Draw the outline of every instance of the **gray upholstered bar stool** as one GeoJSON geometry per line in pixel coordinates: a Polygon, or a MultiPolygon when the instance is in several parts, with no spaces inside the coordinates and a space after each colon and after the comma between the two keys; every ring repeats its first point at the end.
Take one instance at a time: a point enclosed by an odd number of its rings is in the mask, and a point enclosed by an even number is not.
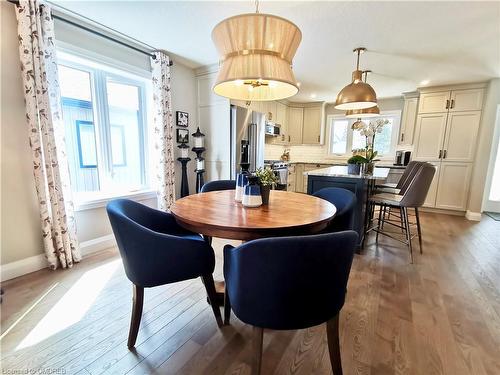
{"type": "Polygon", "coordinates": [[[375,193],[384,193],[382,192],[389,193],[400,194],[401,190],[405,190],[417,172],[419,167],[425,162],[414,161],[410,161],[407,166],[405,170],[397,184],[386,183],[375,186],[375,193]]]}
{"type": "Polygon", "coordinates": [[[378,235],[382,234],[402,242],[408,246],[410,254],[410,262],[413,263],[413,255],[411,239],[415,236],[411,234],[411,226],[408,213],[408,208],[414,208],[415,210],[417,233],[419,239],[420,251],[422,254],[422,239],[420,221],[418,208],[422,206],[425,200],[433,178],[435,173],[435,167],[429,163],[423,162],[420,166],[412,179],[403,194],[383,193],[376,194],[371,197],[369,201],[371,205],[376,205],[380,206],[377,225],[369,229],[368,231],[374,230],[377,234],[376,239],[378,243],[378,235]],[[387,208],[399,209],[400,222],[396,223],[386,218],[386,212],[387,208]],[[389,224],[402,230],[405,237],[402,239],[384,230],[384,224],[389,224]]]}

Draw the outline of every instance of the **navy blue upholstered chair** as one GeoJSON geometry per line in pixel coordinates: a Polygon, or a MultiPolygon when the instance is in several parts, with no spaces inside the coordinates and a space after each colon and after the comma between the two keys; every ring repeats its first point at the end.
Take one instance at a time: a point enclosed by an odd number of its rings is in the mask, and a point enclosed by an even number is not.
{"type": "MultiPolygon", "coordinates": [[[[216,302],[216,291],[212,275],[215,265],[215,258],[213,249],[203,239],[200,235],[184,229],[178,225],[171,214],[156,210],[130,200],[119,199],[110,202],[107,206],[107,212],[116,239],[127,277],[133,284],[133,306],[131,323],[128,340],[128,347],[134,347],[137,336],[142,313],[144,292],[144,287],[152,287],[185,280],[201,277],[205,286],[210,302],[216,302]]],[[[221,313],[216,303],[211,303],[218,325],[222,325],[221,313]]]]}
{"type": "Polygon", "coordinates": [[[225,190],[234,190],[236,187],[236,181],[234,180],[215,180],[217,181],[212,181],[205,183],[202,187],[201,191],[202,193],[207,192],[225,190]]]}
{"type": "Polygon", "coordinates": [[[349,230],[353,230],[354,220],[354,210],[356,203],[356,197],[354,193],[346,189],[333,187],[320,189],[312,195],[328,201],[334,205],[337,209],[336,215],[325,230],[327,232],[335,232],[349,230]]]}
{"type": "Polygon", "coordinates": [[[317,235],[261,239],[245,243],[235,248],[229,245],[224,247],[224,273],[226,285],[227,302],[241,321],[254,326],[254,359],[252,365],[252,374],[260,374],[263,328],[280,330],[301,329],[327,322],[327,332],[330,358],[334,374],[342,374],[339,341],[339,313],[344,304],[347,284],[358,235],[353,231],[337,232],[317,235]]]}

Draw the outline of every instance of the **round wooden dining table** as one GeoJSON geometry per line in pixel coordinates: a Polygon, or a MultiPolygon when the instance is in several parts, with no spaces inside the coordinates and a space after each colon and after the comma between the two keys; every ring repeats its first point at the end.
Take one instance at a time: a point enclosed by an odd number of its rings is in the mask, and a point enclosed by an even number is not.
{"type": "Polygon", "coordinates": [[[221,190],[187,196],[176,201],[170,209],[179,225],[189,230],[207,236],[246,241],[259,238],[295,235],[304,235],[317,233],[326,228],[330,220],[335,216],[336,207],[328,201],[309,195],[292,192],[272,190],[270,194],[269,204],[254,208],[246,208],[241,203],[234,200],[235,190],[221,190]]]}
{"type": "MultiPolygon", "coordinates": [[[[184,197],[176,201],[170,209],[179,225],[194,232],[199,233],[206,237],[216,237],[246,241],[268,237],[305,235],[317,233],[325,229],[329,222],[336,215],[336,207],[328,201],[309,195],[291,192],[274,190],[270,192],[269,204],[254,208],[246,208],[241,203],[234,200],[235,190],[223,190],[197,194],[184,197]]],[[[229,324],[229,318],[231,309],[225,288],[225,281],[215,281],[216,297],[216,303],[220,306],[224,306],[224,324],[229,324]]]]}

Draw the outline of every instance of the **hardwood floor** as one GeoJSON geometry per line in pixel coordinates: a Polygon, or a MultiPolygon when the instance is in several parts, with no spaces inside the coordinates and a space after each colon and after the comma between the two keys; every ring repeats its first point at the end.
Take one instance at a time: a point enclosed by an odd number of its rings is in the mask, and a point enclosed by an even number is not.
{"type": "MultiPolygon", "coordinates": [[[[449,374],[500,375],[500,224],[485,216],[480,223],[470,222],[461,217],[422,213],[424,252],[421,256],[415,242],[415,264],[409,265],[407,250],[394,240],[381,237],[376,247],[373,235],[368,238],[365,252],[355,257],[348,287],[347,301],[340,315],[341,348],[344,374],[449,374]]],[[[144,312],[135,351],[126,349],[131,310],[132,288],[125,276],[116,250],[112,249],[84,260],[71,271],[41,271],[3,283],[5,294],[1,309],[2,374],[24,369],[48,369],[60,374],[250,374],[252,329],[232,316],[231,325],[219,330],[209,305],[200,279],[145,290],[144,312]]],[[[300,331],[264,331],[262,374],[331,374],[325,328],[324,325],[300,331]]],[[[221,247],[229,241],[213,239],[218,261],[216,276],[221,277],[221,247]]]]}

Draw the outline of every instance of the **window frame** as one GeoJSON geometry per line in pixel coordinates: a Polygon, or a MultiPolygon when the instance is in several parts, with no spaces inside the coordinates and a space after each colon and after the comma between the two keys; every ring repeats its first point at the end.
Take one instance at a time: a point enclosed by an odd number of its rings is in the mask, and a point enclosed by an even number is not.
{"type": "MultiPolygon", "coordinates": [[[[327,154],[329,158],[340,159],[349,158],[352,154],[353,131],[348,123],[348,126],[346,145],[346,153],[343,154],[331,153],[331,149],[333,122],[337,120],[356,120],[354,119],[346,118],[346,116],[342,114],[329,114],[327,117],[327,154]]],[[[391,135],[390,151],[388,154],[380,155],[379,159],[384,160],[390,160],[394,159],[399,140],[399,134],[401,122],[401,110],[390,110],[388,111],[381,111],[378,118],[391,117],[395,118],[391,135]]]]}
{"type": "MultiPolygon", "coordinates": [[[[62,56],[57,58],[57,64],[89,73],[93,121],[95,136],[97,159],[97,170],[99,178],[99,191],[93,192],[79,192],[73,191],[76,211],[105,206],[110,199],[125,197],[153,198],[156,194],[151,185],[149,152],[147,145],[150,128],[148,121],[148,113],[151,109],[150,104],[151,87],[148,81],[151,73],[136,69],[129,69],[121,64],[113,64],[107,59],[103,60],[97,59],[92,53],[88,56],[84,53],[67,48],[61,48],[56,49],[62,56]],[[141,184],[136,188],[117,191],[112,189],[111,179],[114,167],[119,167],[119,165],[113,165],[110,138],[111,126],[122,126],[118,124],[111,124],[107,99],[107,77],[111,81],[119,84],[132,85],[138,88],[139,102],[138,119],[142,124],[139,131],[140,140],[139,145],[141,184]]],[[[63,98],[61,94],[61,104],[63,98]]]]}

